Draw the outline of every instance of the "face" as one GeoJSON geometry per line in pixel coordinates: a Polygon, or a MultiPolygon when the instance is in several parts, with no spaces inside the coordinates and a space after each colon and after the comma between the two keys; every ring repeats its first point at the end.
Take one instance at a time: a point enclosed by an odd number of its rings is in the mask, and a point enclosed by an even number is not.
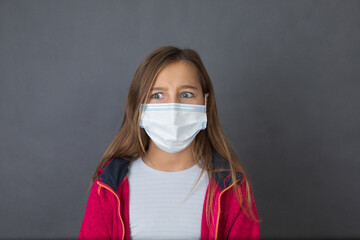
{"type": "Polygon", "coordinates": [[[197,70],[194,66],[189,63],[182,61],[176,61],[178,62],[171,63],[167,65],[160,71],[155,80],[154,86],[151,89],[147,103],[179,103],[190,104],[205,105],[204,98],[198,75],[197,70]]]}

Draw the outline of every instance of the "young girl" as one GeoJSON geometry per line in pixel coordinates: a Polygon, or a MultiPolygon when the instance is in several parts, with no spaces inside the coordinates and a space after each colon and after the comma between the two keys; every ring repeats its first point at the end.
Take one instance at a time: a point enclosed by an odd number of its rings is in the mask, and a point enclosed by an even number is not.
{"type": "Polygon", "coordinates": [[[145,58],[136,71],[128,92],[125,114],[121,128],[105,152],[95,171],[90,184],[91,189],[78,239],[260,239],[258,216],[250,183],[245,170],[223,131],[218,118],[214,90],[207,72],[198,54],[192,49],[181,49],[171,46],[164,46],[153,51],[145,58]]]}

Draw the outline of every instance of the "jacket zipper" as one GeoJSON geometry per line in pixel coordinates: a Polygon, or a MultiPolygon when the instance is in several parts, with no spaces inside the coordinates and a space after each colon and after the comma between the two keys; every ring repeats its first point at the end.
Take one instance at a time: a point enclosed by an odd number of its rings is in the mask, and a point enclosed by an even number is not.
{"type": "Polygon", "coordinates": [[[103,187],[108,190],[112,193],[114,194],[118,201],[118,215],[120,219],[122,226],[122,240],[124,239],[125,231],[124,223],[121,217],[120,210],[120,200],[117,194],[109,187],[103,184],[102,185],[99,181],[96,183],[102,187],[103,187]]]}
{"type": "Polygon", "coordinates": [[[218,203],[218,212],[216,226],[215,236],[215,240],[217,240],[218,229],[220,214],[221,209],[220,206],[221,206],[220,203],[221,196],[224,192],[230,188],[240,180],[238,180],[236,181],[225,189],[219,194],[218,203]]]}

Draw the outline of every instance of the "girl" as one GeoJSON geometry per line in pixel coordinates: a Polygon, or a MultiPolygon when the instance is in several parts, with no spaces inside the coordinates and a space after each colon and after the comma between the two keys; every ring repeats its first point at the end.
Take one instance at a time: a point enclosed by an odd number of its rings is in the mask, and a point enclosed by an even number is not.
{"type": "Polygon", "coordinates": [[[207,72],[198,54],[192,49],[181,49],[171,46],[164,46],[153,51],[145,58],[136,71],[128,92],[125,114],[121,128],[105,152],[94,173],[89,188],[91,188],[78,239],[226,239],[260,239],[258,216],[250,183],[245,170],[223,131],[219,122],[213,87],[207,72]]]}

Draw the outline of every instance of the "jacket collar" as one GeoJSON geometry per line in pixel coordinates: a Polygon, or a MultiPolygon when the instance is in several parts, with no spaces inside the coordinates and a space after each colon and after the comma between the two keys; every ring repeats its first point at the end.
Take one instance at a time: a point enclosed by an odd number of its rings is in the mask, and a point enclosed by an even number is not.
{"type": "MultiPolygon", "coordinates": [[[[117,158],[112,158],[104,168],[98,171],[99,175],[98,179],[112,188],[115,192],[122,181],[129,171],[129,167],[130,161],[124,159],[120,157],[115,157],[117,158]]],[[[222,191],[223,190],[232,184],[231,172],[227,171],[216,172],[212,173],[210,177],[214,179],[222,191]]],[[[230,169],[229,162],[222,157],[217,151],[213,151],[213,164],[217,170],[221,168],[225,169],[230,169]]],[[[236,180],[240,180],[236,183],[240,184],[243,181],[244,177],[243,173],[237,171],[236,176],[236,180]]]]}

